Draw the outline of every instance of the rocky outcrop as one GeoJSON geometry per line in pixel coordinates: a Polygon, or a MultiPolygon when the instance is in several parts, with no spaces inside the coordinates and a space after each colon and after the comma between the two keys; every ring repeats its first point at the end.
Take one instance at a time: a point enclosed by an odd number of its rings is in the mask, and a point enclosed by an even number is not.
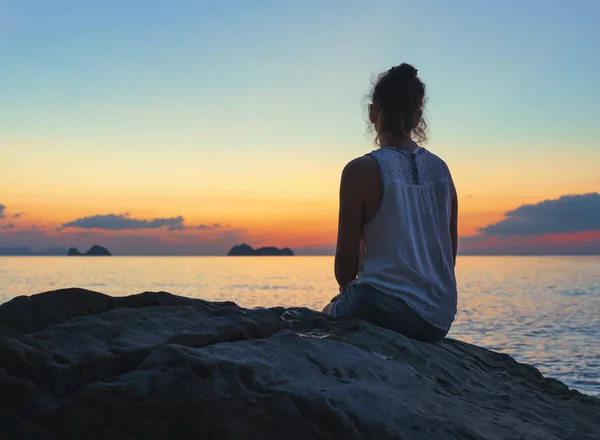
{"type": "Polygon", "coordinates": [[[82,254],[76,247],[72,247],[68,249],[67,255],[70,256],[81,256],[82,254]]]}
{"type": "Polygon", "coordinates": [[[337,320],[303,308],[243,309],[230,302],[214,303],[161,293],[149,293],[117,298],[79,288],[17,298],[0,306],[0,432],[3,439],[117,440],[134,439],[418,439],[597,439],[600,428],[600,400],[580,394],[505,355],[450,339],[434,345],[410,340],[398,334],[357,320],[337,320]]]}
{"type": "Polygon", "coordinates": [[[278,248],[270,246],[257,248],[256,249],[246,244],[240,244],[232,247],[228,253],[228,256],[293,256],[294,252],[289,248],[278,248]]]}
{"type": "Polygon", "coordinates": [[[108,249],[104,247],[97,245],[93,245],[89,250],[82,254],[77,248],[73,247],[69,248],[67,255],[70,256],[110,256],[112,255],[108,249]]]}

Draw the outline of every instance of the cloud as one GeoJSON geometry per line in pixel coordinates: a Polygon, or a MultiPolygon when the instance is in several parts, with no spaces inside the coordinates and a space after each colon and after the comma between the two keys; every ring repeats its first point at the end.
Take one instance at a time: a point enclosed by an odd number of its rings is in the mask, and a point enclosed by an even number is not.
{"type": "MultiPolygon", "coordinates": [[[[0,204],[0,219],[4,219],[6,216],[6,206],[2,204],[0,204]]],[[[22,212],[18,212],[9,217],[13,218],[11,219],[17,219],[21,217],[26,213],[22,212]]]]}
{"type": "Polygon", "coordinates": [[[212,230],[216,229],[221,228],[222,225],[218,223],[213,223],[212,225],[208,225],[202,224],[197,227],[197,229],[202,230],[212,230]]]}
{"type": "Polygon", "coordinates": [[[13,223],[9,223],[11,224],[8,224],[0,226],[0,230],[6,230],[14,228],[15,225],[13,223]]]}
{"type": "Polygon", "coordinates": [[[480,235],[460,238],[459,249],[460,254],[483,255],[600,255],[600,193],[594,193],[562,196],[556,199],[545,200],[535,204],[527,204],[505,213],[505,219],[479,229],[480,235]]]}
{"type": "Polygon", "coordinates": [[[562,234],[600,230],[600,193],[589,193],[580,195],[566,195],[557,199],[547,200],[535,204],[523,205],[514,210],[505,213],[506,219],[478,230],[485,236],[507,237],[512,236],[532,236],[548,234],[562,234]]]}
{"type": "Polygon", "coordinates": [[[132,218],[127,214],[107,214],[105,215],[97,215],[84,217],[62,224],[61,229],[69,228],[109,230],[109,231],[132,230],[153,229],[166,228],[170,231],[180,230],[184,230],[184,218],[181,216],[165,218],[157,218],[149,220],[132,218]]]}

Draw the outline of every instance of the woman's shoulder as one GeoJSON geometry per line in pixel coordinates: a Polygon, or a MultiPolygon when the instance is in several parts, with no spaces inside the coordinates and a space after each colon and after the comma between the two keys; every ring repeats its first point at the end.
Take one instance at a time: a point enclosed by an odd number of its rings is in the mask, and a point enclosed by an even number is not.
{"type": "Polygon", "coordinates": [[[348,162],[344,168],[344,171],[348,170],[349,172],[354,173],[368,172],[370,170],[377,169],[377,162],[375,158],[370,153],[358,157],[348,162]]]}
{"type": "Polygon", "coordinates": [[[356,158],[347,163],[344,168],[342,174],[342,180],[363,181],[373,179],[379,179],[379,167],[375,158],[370,153],[356,158]]]}

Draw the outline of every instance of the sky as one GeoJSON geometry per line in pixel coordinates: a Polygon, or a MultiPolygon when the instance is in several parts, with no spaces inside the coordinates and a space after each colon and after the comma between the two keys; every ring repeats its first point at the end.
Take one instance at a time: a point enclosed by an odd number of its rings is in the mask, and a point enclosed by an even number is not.
{"type": "Polygon", "coordinates": [[[461,253],[600,253],[600,55],[600,2],[455,0],[419,1],[382,0],[228,1],[139,0],[67,1],[0,0],[0,247],[29,246],[33,249],[103,244],[116,254],[222,254],[235,244],[288,246],[303,254],[331,254],[335,246],[340,173],[347,162],[375,148],[365,120],[365,99],[375,75],[401,62],[413,63],[427,87],[430,134],[426,147],[444,159],[451,169],[460,198],[459,236],[461,253]]]}

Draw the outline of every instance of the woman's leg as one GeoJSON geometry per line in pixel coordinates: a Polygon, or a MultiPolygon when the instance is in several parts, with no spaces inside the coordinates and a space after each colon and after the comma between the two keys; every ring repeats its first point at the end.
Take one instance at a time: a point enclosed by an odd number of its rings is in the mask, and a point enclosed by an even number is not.
{"type": "Polygon", "coordinates": [[[330,315],[332,314],[332,309],[334,304],[343,294],[344,293],[340,293],[332,298],[330,301],[330,303],[326,305],[322,312],[323,314],[330,315]]]}
{"type": "Polygon", "coordinates": [[[368,285],[362,284],[353,286],[340,298],[326,307],[332,316],[349,316],[365,320],[380,326],[400,333],[410,338],[426,342],[437,342],[443,339],[447,332],[433,326],[424,320],[400,298],[385,294],[368,285]]]}
{"type": "Polygon", "coordinates": [[[335,299],[330,302],[330,303],[325,306],[322,312],[323,314],[327,315],[331,315],[331,311],[334,304],[335,299]]]}
{"type": "Polygon", "coordinates": [[[369,291],[364,297],[368,299],[362,308],[357,311],[357,317],[373,322],[381,326],[398,332],[410,338],[426,342],[437,342],[441,340],[445,337],[447,332],[432,325],[427,322],[404,301],[400,298],[395,296],[385,294],[370,286],[366,286],[369,291]]]}
{"type": "Polygon", "coordinates": [[[336,317],[349,316],[355,316],[355,310],[359,307],[362,300],[362,293],[359,285],[352,285],[346,292],[336,295],[322,312],[332,316],[336,317]]]}

